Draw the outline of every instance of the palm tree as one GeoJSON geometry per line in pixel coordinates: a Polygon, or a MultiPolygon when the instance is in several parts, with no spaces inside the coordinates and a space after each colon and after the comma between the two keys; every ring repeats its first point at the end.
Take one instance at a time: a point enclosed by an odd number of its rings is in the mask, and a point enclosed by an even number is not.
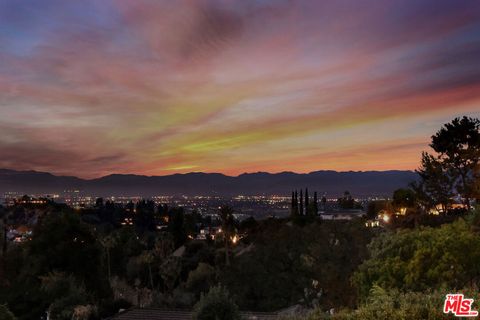
{"type": "Polygon", "coordinates": [[[100,242],[103,247],[104,248],[107,260],[107,266],[108,276],[109,282],[111,279],[111,266],[110,255],[110,251],[116,244],[116,238],[112,235],[108,235],[100,239],[100,242]]]}
{"type": "Polygon", "coordinates": [[[140,258],[143,264],[146,264],[148,269],[150,285],[152,290],[154,289],[154,285],[153,280],[152,270],[151,266],[154,261],[154,255],[152,251],[150,250],[146,250],[141,254],[140,258]]]}
{"type": "Polygon", "coordinates": [[[222,229],[224,237],[225,255],[225,262],[228,267],[230,265],[229,252],[229,242],[234,229],[234,219],[233,214],[234,210],[231,207],[227,206],[222,206],[220,209],[220,216],[222,223],[222,229]]]}

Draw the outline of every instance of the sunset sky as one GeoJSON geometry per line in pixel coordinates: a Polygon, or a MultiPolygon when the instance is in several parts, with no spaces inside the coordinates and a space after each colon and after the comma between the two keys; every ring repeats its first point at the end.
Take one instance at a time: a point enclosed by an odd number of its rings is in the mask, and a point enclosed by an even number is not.
{"type": "Polygon", "coordinates": [[[365,0],[297,1],[239,0],[93,1],[43,0],[0,0],[0,168],[46,171],[89,178],[114,173],[158,175],[196,171],[219,172],[231,175],[260,171],[277,172],[282,171],[415,169],[418,165],[422,150],[427,150],[430,137],[442,124],[462,115],[480,117],[480,1],[404,0],[393,1],[365,0]]]}

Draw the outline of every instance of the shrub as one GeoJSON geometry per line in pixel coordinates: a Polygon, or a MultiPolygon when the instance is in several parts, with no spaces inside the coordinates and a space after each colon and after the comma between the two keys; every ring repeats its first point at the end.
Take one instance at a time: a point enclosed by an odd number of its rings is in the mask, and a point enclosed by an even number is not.
{"type": "Polygon", "coordinates": [[[363,298],[369,295],[370,289],[376,284],[386,289],[397,289],[401,291],[414,291],[419,292],[444,288],[461,288],[480,284],[478,280],[480,276],[480,237],[472,231],[469,224],[462,219],[450,224],[437,228],[424,228],[385,233],[374,239],[369,246],[370,258],[363,263],[355,274],[353,279],[363,298]]]}
{"type": "Polygon", "coordinates": [[[15,316],[10,311],[7,307],[6,305],[0,305],[0,320],[16,320],[15,316]]]}
{"type": "MultiPolygon", "coordinates": [[[[397,290],[386,290],[375,285],[371,290],[368,298],[365,303],[355,310],[343,310],[332,315],[320,310],[315,310],[304,317],[298,317],[284,318],[284,320],[353,320],[357,319],[368,320],[384,319],[395,320],[431,320],[452,319],[452,316],[443,314],[443,304],[445,297],[444,292],[436,291],[428,293],[410,292],[403,293],[397,290]]],[[[479,296],[473,290],[460,290],[467,296],[475,299],[479,296]]],[[[456,290],[450,291],[446,290],[445,292],[457,292],[456,290]]]]}
{"type": "Polygon", "coordinates": [[[220,286],[216,286],[211,288],[207,295],[202,295],[199,302],[195,305],[194,309],[193,320],[240,320],[240,314],[237,306],[234,302],[230,297],[226,289],[220,286]]]}
{"type": "Polygon", "coordinates": [[[199,293],[206,292],[214,280],[215,274],[215,269],[208,264],[204,263],[199,263],[198,267],[194,270],[189,273],[188,278],[186,284],[186,288],[191,291],[195,293],[199,293]]]}

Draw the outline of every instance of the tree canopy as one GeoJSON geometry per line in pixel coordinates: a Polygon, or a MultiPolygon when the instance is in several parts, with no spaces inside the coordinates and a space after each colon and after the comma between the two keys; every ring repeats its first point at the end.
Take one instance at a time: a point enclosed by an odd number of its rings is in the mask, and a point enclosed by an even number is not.
{"type": "Polygon", "coordinates": [[[443,206],[444,212],[448,209],[453,197],[457,194],[461,195],[466,206],[470,208],[470,201],[473,197],[478,196],[477,191],[479,177],[480,149],[480,120],[475,118],[465,117],[461,118],[456,118],[449,123],[445,124],[432,138],[430,146],[434,150],[434,155],[424,152],[422,156],[421,166],[417,171],[421,178],[421,182],[414,185],[418,192],[419,198],[424,200],[425,205],[432,207],[439,204],[443,206]]]}
{"type": "Polygon", "coordinates": [[[442,225],[438,228],[426,227],[412,230],[406,229],[384,233],[375,238],[369,246],[370,258],[361,265],[355,275],[354,280],[362,296],[366,298],[374,284],[386,289],[398,289],[404,291],[423,291],[433,288],[446,288],[457,289],[480,284],[480,238],[471,230],[471,225],[461,218],[454,223],[442,225]]]}

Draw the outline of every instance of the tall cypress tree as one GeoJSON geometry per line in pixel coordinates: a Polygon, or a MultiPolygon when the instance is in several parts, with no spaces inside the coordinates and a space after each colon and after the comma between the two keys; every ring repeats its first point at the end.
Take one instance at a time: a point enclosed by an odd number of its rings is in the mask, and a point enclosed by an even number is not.
{"type": "Polygon", "coordinates": [[[295,190],[295,214],[298,215],[299,215],[299,209],[298,194],[297,190],[295,190]]]}
{"type": "Polygon", "coordinates": [[[295,193],[296,192],[292,191],[291,202],[291,216],[294,216],[296,213],[295,193]]]}
{"type": "Polygon", "coordinates": [[[305,213],[306,215],[310,214],[309,200],[308,189],[309,188],[306,188],[305,193],[305,213]]]}
{"type": "Polygon", "coordinates": [[[300,210],[299,214],[302,215],[304,214],[303,197],[303,192],[301,188],[300,193],[300,210]]]}

